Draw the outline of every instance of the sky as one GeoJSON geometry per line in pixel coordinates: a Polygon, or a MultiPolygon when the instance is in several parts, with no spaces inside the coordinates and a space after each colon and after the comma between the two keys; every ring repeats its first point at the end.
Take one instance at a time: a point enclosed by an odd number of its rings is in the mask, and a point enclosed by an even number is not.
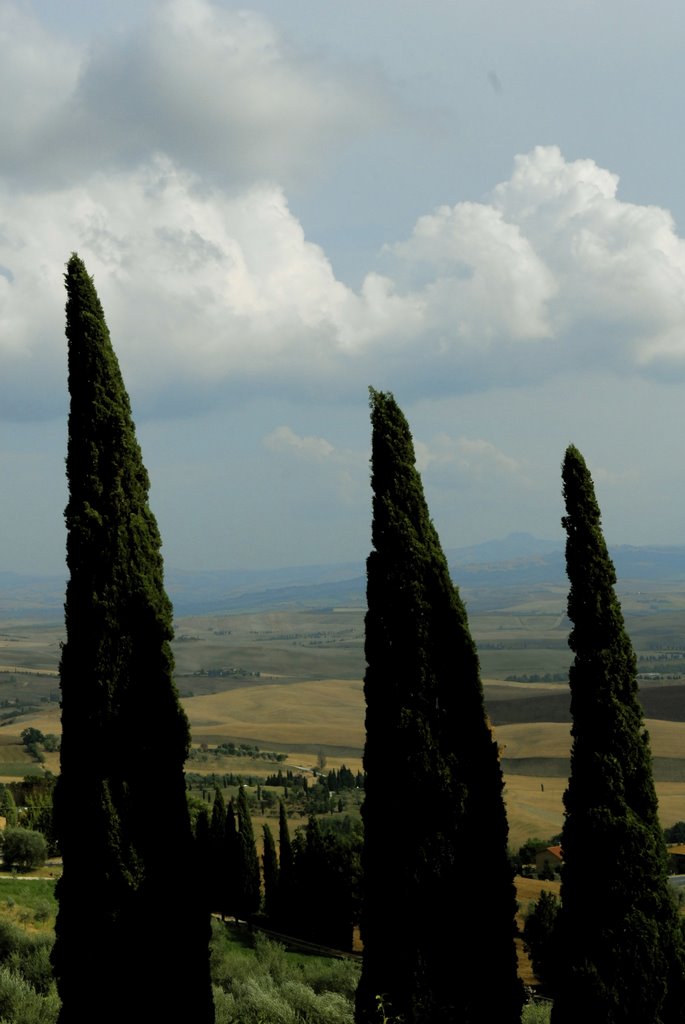
{"type": "Polygon", "coordinates": [[[561,459],[570,442],[582,450],[594,477],[608,541],[619,544],[685,544],[685,490],[681,439],[685,426],[685,88],[685,4],[672,0],[405,0],[256,0],[248,6],[207,0],[0,0],[0,570],[63,573],[67,395],[63,270],[76,250],[95,279],[132,404],[168,566],[180,569],[262,568],[363,561],[370,549],[369,386],[393,393],[410,422],[429,507],[445,548],[462,547],[520,531],[561,539],[561,459]]]}

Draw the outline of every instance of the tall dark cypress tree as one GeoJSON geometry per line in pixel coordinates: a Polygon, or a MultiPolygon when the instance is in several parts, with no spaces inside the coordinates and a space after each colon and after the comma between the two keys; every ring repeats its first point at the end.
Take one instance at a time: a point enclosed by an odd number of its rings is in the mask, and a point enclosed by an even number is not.
{"type": "Polygon", "coordinates": [[[667,882],[666,850],[658,820],[649,744],[638,696],[635,657],[615,592],[616,574],[605,544],[592,479],[580,452],[572,445],[566,451],[562,472],[566,515],[562,521],[567,532],[566,557],[569,582],[568,615],[573,625],[568,642],[575,656],[569,675],[573,724],[570,780],[564,799],[562,902],[557,931],[559,977],[552,1019],[555,1024],[573,1024],[587,1016],[611,1024],[675,1024],[683,1021],[683,947],[677,916],[667,882]]]}
{"type": "Polygon", "coordinates": [[[277,926],[285,932],[290,932],[293,927],[297,911],[296,907],[297,901],[294,890],[295,884],[294,857],[292,844],[290,836],[285,801],[279,800],[279,867],[278,886],[276,904],[274,915],[277,926]]]}
{"type": "Polygon", "coordinates": [[[371,391],[372,446],[373,548],[367,563],[366,698],[364,896],[362,917],[363,967],[357,998],[357,1020],[362,1024],[378,1021],[376,998],[382,995],[387,1015],[410,1024],[443,1024],[455,1022],[515,1024],[520,1018],[522,990],[517,974],[514,940],[515,892],[507,852],[507,826],[498,749],[485,715],[478,660],[463,604],[452,581],[423,494],[408,425],[392,395],[371,391]],[[408,822],[399,843],[394,838],[398,820],[408,822]],[[480,883],[473,884],[475,863],[480,883]],[[393,784],[401,771],[402,785],[393,784]]]}
{"type": "Polygon", "coordinates": [[[239,840],[234,803],[233,799],[230,799],[226,808],[224,861],[221,870],[223,885],[224,904],[221,909],[222,914],[239,918],[239,906],[241,898],[241,892],[239,840]]]}
{"type": "Polygon", "coordinates": [[[210,896],[210,909],[224,917],[229,901],[227,891],[231,879],[228,851],[232,840],[227,836],[227,810],[225,801],[222,791],[216,787],[209,829],[209,842],[211,862],[208,879],[210,896]]]}
{"type": "Polygon", "coordinates": [[[58,885],[59,904],[54,961],[64,1023],[96,1019],[103,1024],[157,1020],[214,1020],[208,964],[209,918],[183,866],[191,864],[193,850],[183,771],[189,745],[189,728],[172,679],[172,612],[164,587],[159,533],[148,503],[148,478],[137,442],[128,399],[96,290],[81,260],[73,254],[66,272],[70,408],[67,465],[69,498],[66,510],[68,581],[65,608],[67,637],[61,660],[62,729],[61,768],[54,808],[65,869],[58,885]]]}
{"type": "Polygon", "coordinates": [[[279,870],[275,841],[270,827],[266,822],[263,826],[263,852],[262,857],[264,888],[264,912],[267,918],[273,921],[277,902],[279,870]]]}
{"type": "Polygon", "coordinates": [[[237,876],[238,894],[237,913],[240,918],[250,921],[259,909],[261,901],[261,885],[259,863],[251,817],[247,800],[246,788],[242,785],[239,790],[237,805],[238,824],[237,835],[237,876]]]}

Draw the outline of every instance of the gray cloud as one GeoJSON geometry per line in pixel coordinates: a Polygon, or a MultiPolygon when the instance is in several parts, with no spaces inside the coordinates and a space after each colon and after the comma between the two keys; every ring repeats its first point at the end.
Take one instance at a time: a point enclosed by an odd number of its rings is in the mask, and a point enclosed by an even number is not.
{"type": "Polygon", "coordinates": [[[208,0],[158,0],[144,24],[127,33],[114,33],[88,47],[71,45],[49,35],[42,26],[9,3],[0,14],[0,89],[13,100],[0,113],[3,141],[0,172],[24,183],[64,185],[101,169],[132,167],[158,151],[226,186],[262,179],[291,184],[303,176],[310,177],[352,136],[379,129],[398,114],[387,83],[371,65],[339,66],[297,50],[261,14],[225,8],[208,0]]]}

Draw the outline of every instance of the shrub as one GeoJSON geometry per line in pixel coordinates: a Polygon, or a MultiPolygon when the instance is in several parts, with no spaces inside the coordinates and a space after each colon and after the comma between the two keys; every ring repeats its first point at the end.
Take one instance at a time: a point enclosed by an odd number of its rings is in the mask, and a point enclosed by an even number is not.
{"type": "Polygon", "coordinates": [[[549,1002],[537,1002],[528,1004],[523,1008],[522,1019],[522,1024],[549,1024],[552,1004],[549,1002]]]}
{"type": "Polygon", "coordinates": [[[14,951],[7,960],[7,966],[12,969],[31,985],[38,994],[47,995],[53,988],[54,980],[50,956],[51,951],[54,940],[52,936],[42,935],[34,939],[27,936],[24,944],[14,951]]]}
{"type": "Polygon", "coordinates": [[[2,850],[3,862],[7,868],[33,869],[44,864],[47,856],[47,846],[44,836],[40,833],[27,828],[6,828],[2,835],[2,850]]]}
{"type": "Polygon", "coordinates": [[[54,989],[46,996],[38,994],[31,984],[6,965],[0,966],[0,1020],[17,1024],[56,1024],[59,1008],[59,1000],[54,989]]]}
{"type": "Polygon", "coordinates": [[[248,952],[239,949],[227,940],[227,933],[215,925],[212,946],[212,977],[214,985],[216,1024],[353,1024],[353,1001],[360,970],[356,963],[304,958],[288,953],[283,946],[259,934],[254,937],[254,951],[248,952]]]}
{"type": "Polygon", "coordinates": [[[553,983],[555,971],[555,953],[554,934],[556,921],[560,908],[560,902],[554,894],[542,891],[538,900],[531,908],[526,918],[523,933],[524,945],[530,957],[534,972],[542,984],[549,985],[553,983]]]}

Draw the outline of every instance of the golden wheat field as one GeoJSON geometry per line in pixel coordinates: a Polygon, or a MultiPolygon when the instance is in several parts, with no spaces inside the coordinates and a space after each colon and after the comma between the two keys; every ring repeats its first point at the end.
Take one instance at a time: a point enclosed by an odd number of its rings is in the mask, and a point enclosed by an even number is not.
{"type": "MultiPolygon", "coordinates": [[[[325,754],[327,768],[339,768],[343,762],[354,771],[360,769],[364,738],[364,700],[361,680],[340,678],[312,679],[259,679],[233,680],[229,690],[182,699],[190,721],[194,745],[213,747],[224,741],[256,743],[262,750],[274,750],[288,754],[283,768],[314,768],[321,753],[325,754]]],[[[562,798],[567,778],[538,774],[507,774],[505,791],[510,827],[510,843],[515,849],[530,836],[549,837],[560,831],[563,818],[562,798]]],[[[570,747],[569,726],[555,721],[500,725],[494,732],[506,763],[522,759],[567,759],[570,747]]],[[[58,705],[48,702],[36,713],[23,716],[0,730],[0,778],[16,778],[16,774],[3,776],[2,761],[17,763],[25,760],[22,748],[5,744],[29,725],[46,732],[60,732],[58,705]]],[[[685,759],[685,723],[648,720],[647,725],[655,758],[685,759]]],[[[228,757],[204,762],[191,761],[188,767],[194,771],[212,771],[264,775],[276,770],[272,762],[244,758],[228,757]]],[[[661,820],[666,825],[685,818],[685,781],[658,781],[661,820]]],[[[47,754],[46,768],[58,772],[58,754],[47,754]]],[[[513,693],[525,688],[496,681],[497,692],[510,685],[513,693]]],[[[486,694],[493,691],[494,684],[486,684],[486,694]]],[[[87,771],[87,747],[84,751],[84,767],[87,771]]]]}
{"type": "MultiPolygon", "coordinates": [[[[290,751],[289,762],[314,766],[318,749],[326,753],[329,767],[339,766],[342,761],[354,769],[359,765],[364,739],[364,703],[361,681],[327,679],[281,684],[274,682],[256,687],[248,685],[227,692],[188,699],[185,703],[196,743],[205,742],[215,745],[225,739],[253,741],[265,749],[290,751]]],[[[505,791],[510,827],[510,843],[516,848],[531,836],[547,837],[560,832],[563,818],[562,798],[567,779],[533,775],[507,774],[505,791]]],[[[565,758],[570,750],[570,726],[559,723],[525,723],[497,727],[495,736],[506,758],[565,758]]],[[[685,758],[685,723],[653,721],[647,721],[653,753],[657,757],[685,758]]],[[[666,825],[685,818],[685,782],[657,782],[662,822],[666,825]]]]}

